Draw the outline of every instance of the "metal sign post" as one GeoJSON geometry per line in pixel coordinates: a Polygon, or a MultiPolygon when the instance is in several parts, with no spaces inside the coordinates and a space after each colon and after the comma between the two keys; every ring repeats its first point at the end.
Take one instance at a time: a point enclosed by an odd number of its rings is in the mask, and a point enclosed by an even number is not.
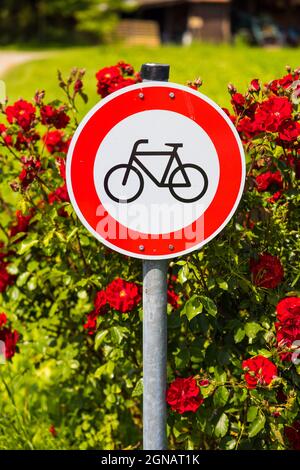
{"type": "MultiPolygon", "coordinates": [[[[167,356],[167,278],[168,260],[143,260],[143,446],[144,450],[165,450],[167,445],[166,430],[166,378],[167,356]]],[[[168,81],[169,75],[169,65],[161,64],[143,64],[141,70],[141,74],[143,81],[168,81]]]]}
{"type": "Polygon", "coordinates": [[[143,260],[143,375],[144,379],[143,388],[143,448],[146,450],[161,450],[166,449],[166,374],[167,352],[167,316],[166,312],[167,304],[167,271],[168,261],[164,260],[143,260]]]}

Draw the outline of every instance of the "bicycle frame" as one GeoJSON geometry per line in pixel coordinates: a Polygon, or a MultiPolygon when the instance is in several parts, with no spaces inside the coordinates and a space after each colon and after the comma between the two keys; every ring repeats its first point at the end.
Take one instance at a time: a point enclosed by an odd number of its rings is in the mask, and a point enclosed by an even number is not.
{"type": "Polygon", "coordinates": [[[173,148],[173,151],[137,151],[139,145],[148,143],[150,141],[147,139],[142,139],[135,142],[122,183],[124,187],[127,183],[128,179],[133,163],[136,163],[146,174],[158,187],[169,187],[167,180],[168,175],[174,160],[176,160],[178,167],[181,168],[181,172],[183,176],[185,183],[177,183],[173,184],[173,187],[191,187],[191,184],[182,163],[177,151],[179,147],[183,147],[183,144],[177,143],[176,144],[168,143],[164,144],[173,148]],[[158,180],[137,157],[139,156],[168,156],[170,157],[165,170],[162,177],[161,181],[158,180]]]}

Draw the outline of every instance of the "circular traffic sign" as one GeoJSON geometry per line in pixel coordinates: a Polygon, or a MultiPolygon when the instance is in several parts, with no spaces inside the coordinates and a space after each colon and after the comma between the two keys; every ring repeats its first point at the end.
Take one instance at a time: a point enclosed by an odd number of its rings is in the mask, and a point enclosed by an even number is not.
{"type": "Polygon", "coordinates": [[[124,88],[101,100],[85,117],[74,134],[67,157],[67,186],[72,204],[80,220],[93,235],[107,246],[121,253],[142,259],[157,259],[170,258],[190,252],[203,246],[219,233],[229,221],[236,209],[242,194],[245,176],[245,168],[243,148],[236,129],[226,114],[211,100],[193,89],[176,84],[161,82],[145,82],[124,88]]]}

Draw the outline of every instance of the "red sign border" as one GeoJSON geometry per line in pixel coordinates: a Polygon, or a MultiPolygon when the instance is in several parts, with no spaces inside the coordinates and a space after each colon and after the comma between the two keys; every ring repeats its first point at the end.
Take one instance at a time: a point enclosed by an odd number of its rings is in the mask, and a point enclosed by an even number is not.
{"type": "MultiPolygon", "coordinates": [[[[84,226],[99,240],[110,248],[127,255],[143,259],[159,259],[176,257],[198,249],[217,235],[225,226],[231,218],[237,207],[243,191],[245,176],[245,161],[243,147],[235,127],[222,109],[206,96],[188,87],[167,82],[145,82],[124,88],[105,98],[92,108],[79,125],[72,139],[67,157],[67,185],[72,205],[84,226]],[[155,236],[141,233],[128,229],[112,219],[101,204],[94,185],[93,172],[95,155],[104,137],[120,121],[133,114],[152,109],[162,109],[179,113],[193,120],[207,132],[216,148],[220,165],[220,176],[218,188],[213,200],[197,223],[204,228],[197,233],[193,241],[183,238],[181,230],[168,234],[168,237],[160,235],[155,236]],[[117,234],[122,233],[123,238],[109,239],[106,233],[98,233],[102,215],[106,213],[106,221],[115,223],[117,234]],[[171,93],[175,94],[173,98],[169,97],[171,93]]],[[[193,233],[195,222],[188,227],[183,228],[184,233],[193,233]]]]}

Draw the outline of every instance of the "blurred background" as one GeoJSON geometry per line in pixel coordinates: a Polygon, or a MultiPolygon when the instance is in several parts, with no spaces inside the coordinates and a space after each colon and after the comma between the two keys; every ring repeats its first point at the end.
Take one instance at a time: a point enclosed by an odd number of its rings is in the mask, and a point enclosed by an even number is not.
{"type": "Polygon", "coordinates": [[[299,45],[300,39],[300,0],[50,0],[1,0],[0,23],[0,44],[18,43],[35,45],[56,44],[88,44],[113,41],[117,39],[122,40],[129,44],[158,45],[164,43],[190,44],[194,41],[209,41],[218,42],[241,41],[262,46],[299,45]]]}
{"type": "Polygon", "coordinates": [[[265,81],[273,79],[277,75],[283,75],[285,65],[298,66],[298,48],[300,41],[300,0],[50,0],[0,0],[0,77],[7,82],[8,94],[11,99],[31,97],[36,88],[46,88],[51,99],[57,94],[56,75],[57,68],[66,73],[72,66],[87,67],[87,91],[92,93],[90,105],[96,100],[94,74],[100,67],[112,65],[122,59],[133,64],[138,69],[145,60],[171,63],[171,80],[182,83],[200,76],[204,79],[204,92],[224,106],[227,102],[226,85],[230,81],[244,88],[252,78],[260,78],[265,81]]]}

